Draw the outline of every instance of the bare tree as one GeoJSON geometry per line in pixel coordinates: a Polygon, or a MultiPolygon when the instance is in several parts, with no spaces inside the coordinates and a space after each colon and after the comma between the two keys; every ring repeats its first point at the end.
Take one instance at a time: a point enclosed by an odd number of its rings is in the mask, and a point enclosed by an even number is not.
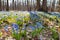
{"type": "Polygon", "coordinates": [[[55,0],[53,0],[52,6],[52,10],[50,11],[54,11],[55,7],[55,0]]]}
{"type": "Polygon", "coordinates": [[[5,10],[4,0],[2,1],[3,5],[2,3],[2,9],[5,10]]]}
{"type": "Polygon", "coordinates": [[[27,11],[31,11],[30,5],[29,4],[29,0],[27,0],[27,11]]]}
{"type": "Polygon", "coordinates": [[[60,11],[60,0],[59,1],[59,13],[60,11]]]}
{"type": "Polygon", "coordinates": [[[42,5],[42,11],[48,12],[47,11],[47,0],[43,0],[42,5]]]}
{"type": "Polygon", "coordinates": [[[25,0],[25,10],[27,10],[27,8],[26,1],[28,0],[25,0]]]}
{"type": "MultiPolygon", "coordinates": [[[[33,4],[33,9],[35,12],[36,8],[36,3],[33,1],[34,6],[33,4]]],[[[35,0],[35,1],[36,1],[37,0],[35,0]]],[[[39,3],[39,5],[40,5],[40,4],[39,3]]],[[[40,8],[40,7],[39,6],[39,8],[40,8]]]]}
{"type": "Polygon", "coordinates": [[[27,9],[29,12],[29,1],[27,0],[27,9]]]}
{"type": "Polygon", "coordinates": [[[1,0],[0,1],[0,12],[1,10],[1,0]]]}
{"type": "Polygon", "coordinates": [[[59,6],[60,4],[60,0],[59,1],[59,6]]]}
{"type": "Polygon", "coordinates": [[[16,11],[16,0],[14,3],[14,8],[16,11]]]}
{"type": "Polygon", "coordinates": [[[40,9],[40,1],[42,0],[37,0],[37,6],[36,7],[39,12],[40,9]]]}
{"type": "Polygon", "coordinates": [[[18,3],[19,5],[18,0],[17,0],[16,4],[17,2],[16,9],[17,11],[19,9],[18,5],[18,3]]]}
{"type": "Polygon", "coordinates": [[[52,1],[50,0],[50,5],[48,7],[48,12],[51,12],[52,5],[52,1]]]}
{"type": "Polygon", "coordinates": [[[14,11],[14,0],[12,0],[12,8],[14,11]]]}
{"type": "Polygon", "coordinates": [[[9,5],[8,0],[7,0],[7,4],[6,11],[9,11],[9,5]]]}

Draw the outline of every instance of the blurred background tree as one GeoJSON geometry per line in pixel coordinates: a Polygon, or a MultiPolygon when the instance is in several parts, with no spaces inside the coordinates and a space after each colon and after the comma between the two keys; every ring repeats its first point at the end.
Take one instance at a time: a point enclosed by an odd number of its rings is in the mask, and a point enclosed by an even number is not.
{"type": "Polygon", "coordinates": [[[1,0],[0,1],[0,12],[1,10],[1,0]]]}
{"type": "Polygon", "coordinates": [[[9,11],[9,2],[8,1],[10,0],[7,0],[7,4],[6,11],[9,11]]]}
{"type": "Polygon", "coordinates": [[[47,0],[43,0],[42,5],[42,11],[48,12],[47,11],[47,0]]]}
{"type": "Polygon", "coordinates": [[[14,10],[14,0],[12,0],[12,10],[14,10]]]}
{"type": "Polygon", "coordinates": [[[38,11],[41,10],[40,3],[41,0],[37,0],[37,9],[38,11]]]}
{"type": "Polygon", "coordinates": [[[38,11],[51,12],[60,12],[60,0],[0,0],[0,11],[4,11],[2,10],[7,11],[11,10],[9,11],[13,10],[14,12],[14,10],[19,11],[38,11]]]}

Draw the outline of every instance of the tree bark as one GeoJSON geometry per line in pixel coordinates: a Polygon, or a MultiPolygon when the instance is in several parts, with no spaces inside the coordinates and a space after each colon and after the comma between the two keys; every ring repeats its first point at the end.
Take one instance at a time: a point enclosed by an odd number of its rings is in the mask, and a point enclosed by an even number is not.
{"type": "Polygon", "coordinates": [[[42,5],[42,11],[47,12],[47,0],[43,0],[42,5]]]}
{"type": "Polygon", "coordinates": [[[1,0],[0,1],[0,12],[1,10],[1,0]]]}
{"type": "Polygon", "coordinates": [[[9,5],[8,0],[7,0],[7,4],[6,11],[9,11],[9,5]]]}

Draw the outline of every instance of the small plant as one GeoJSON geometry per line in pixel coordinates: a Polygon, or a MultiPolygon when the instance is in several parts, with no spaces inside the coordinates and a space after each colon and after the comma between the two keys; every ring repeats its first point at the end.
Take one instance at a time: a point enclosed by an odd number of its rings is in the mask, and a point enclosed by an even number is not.
{"type": "Polygon", "coordinates": [[[21,35],[22,34],[13,32],[12,35],[12,37],[16,39],[16,40],[20,40],[21,36],[21,35]]]}
{"type": "Polygon", "coordinates": [[[52,38],[55,40],[59,40],[59,36],[57,30],[56,32],[56,28],[53,28],[51,29],[52,33],[52,38]]]}
{"type": "Polygon", "coordinates": [[[22,32],[18,32],[20,33],[13,32],[12,34],[12,37],[16,39],[17,40],[21,40],[22,37],[26,38],[26,31],[22,32]]]}
{"type": "Polygon", "coordinates": [[[33,30],[31,34],[33,38],[34,37],[37,36],[35,35],[39,36],[43,29],[44,28],[39,28],[35,29],[34,32],[33,30]]]}

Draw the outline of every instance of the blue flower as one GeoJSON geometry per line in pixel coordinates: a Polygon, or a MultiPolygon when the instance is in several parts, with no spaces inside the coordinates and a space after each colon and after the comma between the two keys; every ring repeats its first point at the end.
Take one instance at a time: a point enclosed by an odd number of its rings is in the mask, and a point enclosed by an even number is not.
{"type": "Polygon", "coordinates": [[[35,12],[30,12],[30,16],[31,20],[37,20],[41,18],[36,14],[38,13],[35,12]]]}
{"type": "Polygon", "coordinates": [[[14,32],[15,31],[18,32],[19,28],[20,27],[16,24],[12,24],[12,28],[14,32]]]}
{"type": "Polygon", "coordinates": [[[37,28],[41,28],[39,27],[43,28],[43,27],[42,23],[38,22],[36,22],[36,24],[37,28]]]}

